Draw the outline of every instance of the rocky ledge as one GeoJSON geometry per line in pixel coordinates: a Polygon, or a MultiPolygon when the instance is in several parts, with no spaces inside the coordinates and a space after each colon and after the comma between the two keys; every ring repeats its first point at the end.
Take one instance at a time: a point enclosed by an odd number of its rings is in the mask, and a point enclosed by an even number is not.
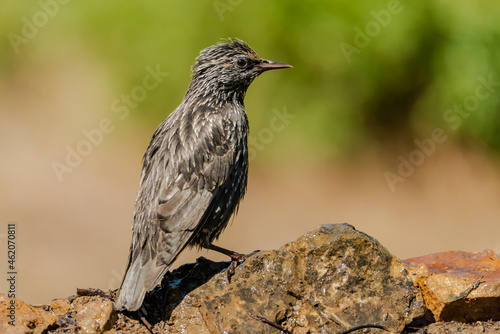
{"type": "Polygon", "coordinates": [[[49,305],[33,306],[0,294],[0,333],[151,333],[145,324],[149,324],[153,333],[345,333],[349,332],[364,333],[491,333],[500,329],[500,289],[500,260],[491,250],[477,254],[453,252],[402,261],[394,256],[376,240],[347,224],[319,226],[298,239],[276,250],[258,252],[239,266],[229,282],[226,273],[229,262],[213,262],[201,257],[196,263],[184,265],[165,276],[161,285],[147,295],[141,312],[117,312],[113,303],[117,291],[106,292],[90,289],[80,290],[80,295],[52,301],[49,305]],[[16,310],[12,313],[12,300],[16,310]]]}

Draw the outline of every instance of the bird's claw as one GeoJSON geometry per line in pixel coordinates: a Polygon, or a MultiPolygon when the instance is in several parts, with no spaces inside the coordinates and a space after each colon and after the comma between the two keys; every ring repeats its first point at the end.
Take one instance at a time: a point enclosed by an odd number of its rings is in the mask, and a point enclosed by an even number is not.
{"type": "Polygon", "coordinates": [[[231,258],[231,263],[227,269],[227,277],[229,284],[231,281],[231,277],[235,274],[235,270],[241,261],[245,261],[245,260],[259,252],[260,252],[260,250],[256,250],[249,254],[245,254],[235,253],[230,256],[231,258]]]}

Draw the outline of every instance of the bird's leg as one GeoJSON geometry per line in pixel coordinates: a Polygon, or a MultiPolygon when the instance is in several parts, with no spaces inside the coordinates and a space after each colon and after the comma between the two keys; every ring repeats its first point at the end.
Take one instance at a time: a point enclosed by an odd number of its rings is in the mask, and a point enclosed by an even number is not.
{"type": "Polygon", "coordinates": [[[231,280],[231,276],[234,275],[236,267],[237,267],[240,261],[244,261],[251,256],[260,251],[258,250],[257,250],[249,254],[242,254],[220,247],[212,244],[208,244],[203,246],[204,248],[219,252],[228,256],[231,258],[231,263],[229,267],[228,268],[227,275],[229,283],[231,280]]]}
{"type": "Polygon", "coordinates": [[[142,323],[145,325],[149,332],[153,334],[152,325],[148,322],[143,313],[140,308],[139,310],[137,310],[139,316],[142,323]]]}

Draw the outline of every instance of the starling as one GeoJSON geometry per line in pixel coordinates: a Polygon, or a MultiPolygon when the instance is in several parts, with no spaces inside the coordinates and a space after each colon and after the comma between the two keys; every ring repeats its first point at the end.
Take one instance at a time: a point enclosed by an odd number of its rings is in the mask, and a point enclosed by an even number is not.
{"type": "Polygon", "coordinates": [[[245,259],[244,255],[211,244],[221,234],[245,193],[247,183],[248,161],[247,136],[249,127],[244,105],[244,96],[251,82],[259,75],[268,70],[293,67],[287,64],[262,59],[242,40],[230,39],[224,42],[209,47],[201,51],[192,68],[192,80],[181,103],[157,128],[145,153],[139,189],[136,200],[132,227],[133,233],[127,267],[121,286],[121,291],[116,303],[116,309],[134,311],[140,308],[146,293],[155,287],[181,252],[188,246],[197,246],[217,251],[230,256],[233,262],[229,268],[234,271],[237,261],[245,259]]]}

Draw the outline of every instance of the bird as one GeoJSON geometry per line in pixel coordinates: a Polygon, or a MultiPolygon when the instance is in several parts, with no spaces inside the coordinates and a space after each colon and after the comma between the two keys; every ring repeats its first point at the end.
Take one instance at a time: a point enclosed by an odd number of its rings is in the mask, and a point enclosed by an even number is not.
{"type": "Polygon", "coordinates": [[[239,206],[240,200],[245,196],[248,174],[248,156],[247,139],[249,127],[244,101],[247,89],[256,77],[268,70],[291,68],[288,64],[263,59],[245,42],[236,38],[230,38],[201,50],[191,69],[191,81],[180,104],[155,130],[143,158],[142,174],[134,208],[131,245],[126,269],[115,305],[118,310],[136,311],[141,307],[146,293],[152,290],[161,280],[171,265],[186,247],[194,247],[210,249],[230,256],[232,261],[228,271],[228,279],[240,261],[245,260],[248,256],[212,244],[220,235],[239,206]]]}

